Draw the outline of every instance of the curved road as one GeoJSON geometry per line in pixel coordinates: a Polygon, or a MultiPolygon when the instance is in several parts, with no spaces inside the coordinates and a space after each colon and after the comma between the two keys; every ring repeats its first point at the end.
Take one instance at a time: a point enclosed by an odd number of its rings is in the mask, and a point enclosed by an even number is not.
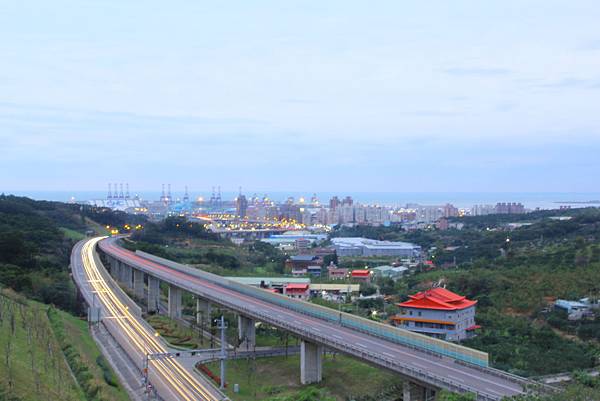
{"type": "Polygon", "coordinates": [[[433,387],[448,389],[452,391],[476,393],[478,400],[501,400],[502,398],[525,393],[523,386],[530,383],[520,378],[488,368],[480,368],[457,363],[454,359],[435,355],[386,340],[282,307],[224,287],[200,277],[142,257],[119,246],[113,237],[100,242],[100,249],[109,255],[164,281],[223,306],[291,332],[303,338],[402,374],[415,382],[428,384],[433,387]]]}
{"type": "MultiPolygon", "coordinates": [[[[140,361],[136,364],[140,370],[144,368],[146,355],[151,354],[165,353],[169,351],[152,328],[139,317],[134,315],[115,289],[115,284],[104,269],[95,250],[96,245],[101,238],[81,241],[73,248],[71,265],[73,276],[88,304],[101,308],[101,320],[111,334],[128,354],[132,361],[140,361]]],[[[148,362],[148,373],[149,379],[163,399],[180,401],[219,401],[228,399],[207,381],[189,372],[176,359],[156,359],[148,362]]],[[[140,385],[142,385],[142,378],[140,374],[140,385]]]]}

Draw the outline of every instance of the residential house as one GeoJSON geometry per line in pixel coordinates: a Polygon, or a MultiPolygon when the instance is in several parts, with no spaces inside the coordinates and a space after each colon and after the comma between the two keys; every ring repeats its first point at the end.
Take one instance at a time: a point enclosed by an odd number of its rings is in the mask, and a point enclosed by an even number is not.
{"type": "Polygon", "coordinates": [[[465,297],[452,292],[444,288],[438,287],[412,295],[409,300],[398,304],[402,312],[391,319],[397,324],[406,329],[449,341],[460,341],[473,336],[479,327],[475,322],[475,313],[477,301],[470,300],[465,297]]]}

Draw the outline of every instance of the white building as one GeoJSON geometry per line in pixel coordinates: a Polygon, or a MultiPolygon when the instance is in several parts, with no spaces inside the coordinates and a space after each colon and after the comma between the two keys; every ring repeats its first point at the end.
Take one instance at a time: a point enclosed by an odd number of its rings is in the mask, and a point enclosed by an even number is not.
{"type": "Polygon", "coordinates": [[[405,258],[418,258],[421,254],[421,247],[411,243],[402,242],[382,241],[356,237],[339,237],[331,240],[338,256],[393,256],[405,258]]]}
{"type": "Polygon", "coordinates": [[[475,310],[477,301],[470,300],[443,288],[438,287],[412,295],[408,301],[398,304],[401,309],[401,313],[392,318],[395,323],[405,329],[449,341],[459,341],[474,336],[480,326],[475,323],[475,310]]]}

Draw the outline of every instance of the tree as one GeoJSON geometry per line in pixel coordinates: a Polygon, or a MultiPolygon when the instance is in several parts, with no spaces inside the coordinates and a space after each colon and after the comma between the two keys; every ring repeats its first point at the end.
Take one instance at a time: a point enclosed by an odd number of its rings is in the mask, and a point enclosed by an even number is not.
{"type": "Polygon", "coordinates": [[[325,267],[329,266],[332,261],[336,266],[339,263],[337,254],[334,250],[334,253],[332,254],[325,255],[323,259],[323,266],[325,267]]]}
{"type": "Polygon", "coordinates": [[[359,289],[360,293],[364,296],[367,296],[372,295],[376,293],[377,289],[378,288],[373,285],[368,283],[361,283],[359,289]]]}
{"type": "Polygon", "coordinates": [[[477,400],[475,395],[470,393],[466,394],[461,394],[453,393],[443,390],[439,395],[437,399],[439,401],[473,401],[477,400]]]}

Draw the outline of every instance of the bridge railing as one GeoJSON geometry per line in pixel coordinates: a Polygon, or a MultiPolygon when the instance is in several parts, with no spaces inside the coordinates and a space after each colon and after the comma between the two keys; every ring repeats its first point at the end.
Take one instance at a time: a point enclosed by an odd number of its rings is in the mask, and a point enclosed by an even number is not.
{"type": "Polygon", "coordinates": [[[366,333],[393,342],[432,353],[449,357],[483,367],[489,367],[489,357],[487,353],[406,330],[377,322],[322,306],[303,301],[292,299],[286,296],[265,291],[261,289],[232,281],[217,275],[171,261],[137,250],[136,254],[146,259],[156,262],[174,269],[220,285],[224,287],[282,307],[366,333]]]}

